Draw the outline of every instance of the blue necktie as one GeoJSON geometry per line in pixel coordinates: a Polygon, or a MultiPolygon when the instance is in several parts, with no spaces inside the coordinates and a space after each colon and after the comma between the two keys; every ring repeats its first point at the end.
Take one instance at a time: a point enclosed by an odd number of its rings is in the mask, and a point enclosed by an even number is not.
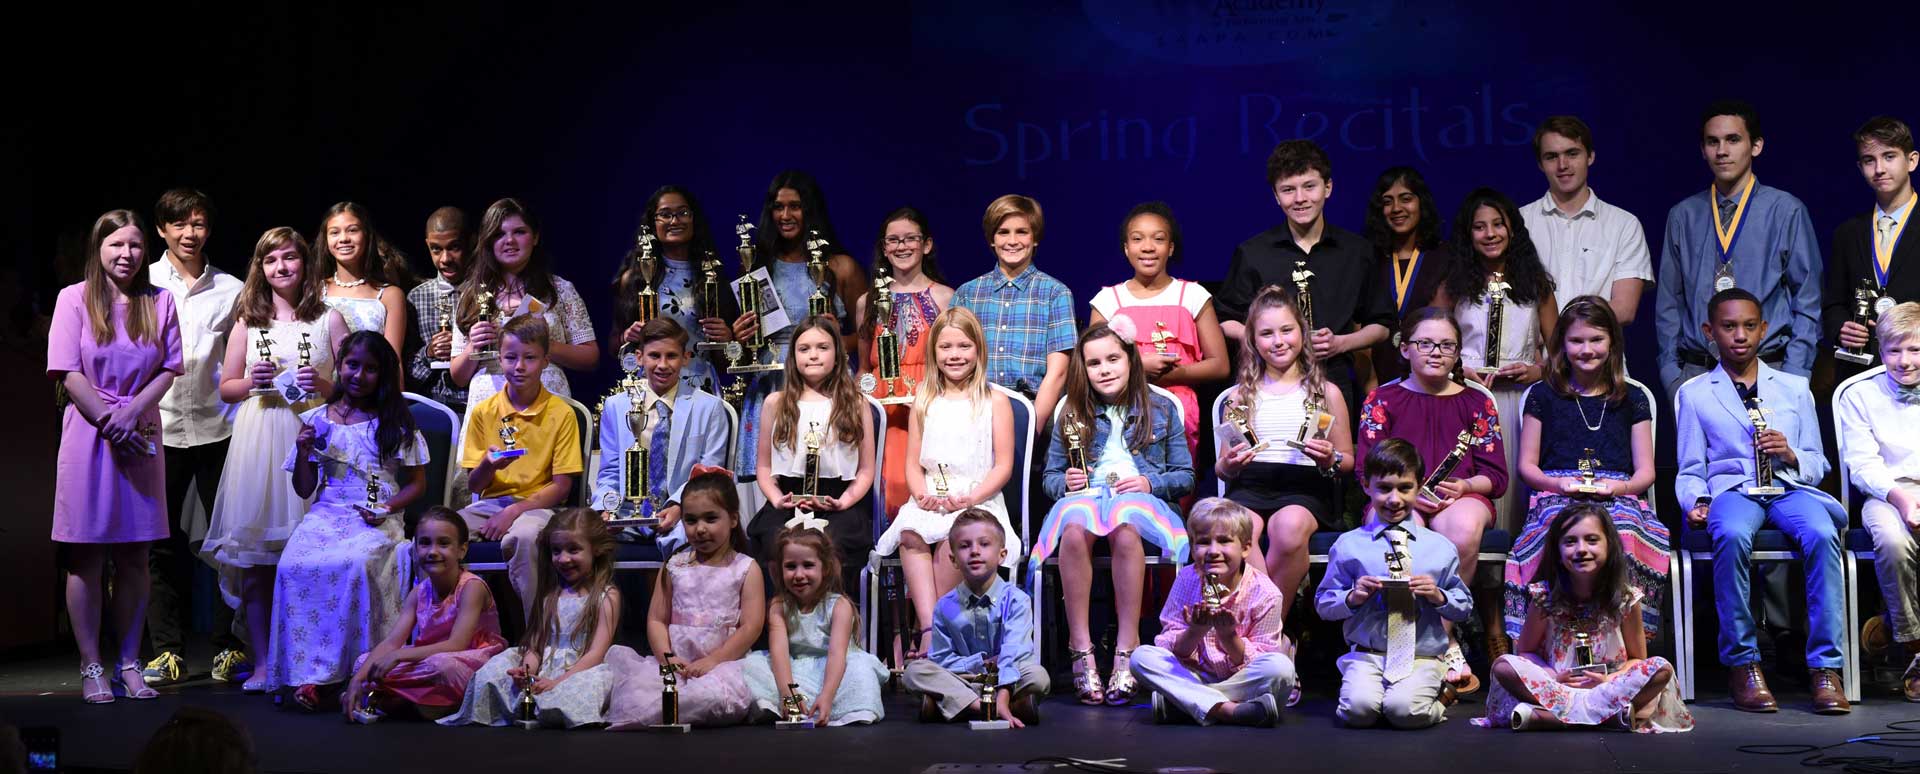
{"type": "Polygon", "coordinates": [[[652,495],[658,497],[663,496],[667,486],[666,475],[668,449],[670,438],[670,405],[665,399],[655,401],[656,417],[654,425],[650,428],[651,436],[649,443],[648,474],[652,487],[652,495]]]}

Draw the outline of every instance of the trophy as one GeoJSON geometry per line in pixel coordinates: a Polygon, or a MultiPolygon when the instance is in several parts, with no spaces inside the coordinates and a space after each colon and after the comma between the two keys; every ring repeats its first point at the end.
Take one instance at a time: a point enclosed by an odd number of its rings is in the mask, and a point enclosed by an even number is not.
{"type": "Polygon", "coordinates": [[[796,507],[811,510],[820,508],[822,501],[827,499],[819,493],[819,483],[820,450],[823,438],[817,422],[811,422],[803,438],[805,453],[801,494],[795,498],[796,507]]]}
{"type": "Polygon", "coordinates": [[[1324,400],[1324,396],[1316,393],[1311,393],[1303,403],[1305,417],[1296,438],[1283,441],[1288,446],[1303,452],[1307,445],[1307,441],[1326,438],[1334,418],[1332,414],[1326,412],[1320,401],[1324,400]]]}
{"type": "Polygon", "coordinates": [[[895,280],[889,274],[881,273],[873,282],[874,305],[876,309],[875,340],[877,374],[869,373],[861,375],[859,385],[863,393],[886,396],[876,398],[883,405],[905,404],[913,401],[914,381],[901,375],[899,342],[893,329],[895,324],[891,286],[895,280]]]}
{"type": "Polygon", "coordinates": [[[658,303],[657,294],[652,282],[657,262],[652,253],[654,237],[649,231],[643,231],[638,238],[641,253],[638,260],[642,276],[643,285],[638,294],[637,321],[643,324],[649,322],[658,315],[658,303]]]}
{"type": "Polygon", "coordinates": [[[948,497],[950,493],[948,481],[946,475],[946,463],[936,463],[936,469],[934,483],[934,491],[935,497],[942,498],[948,497]]]}
{"type": "Polygon", "coordinates": [[[830,310],[830,300],[826,293],[827,266],[823,259],[823,249],[828,243],[820,238],[817,231],[810,230],[806,246],[809,252],[808,272],[816,288],[807,300],[809,316],[826,315],[830,310]]]}
{"type": "Polygon", "coordinates": [[[354,704],[349,716],[350,721],[357,724],[372,724],[383,718],[385,713],[375,704],[375,686],[368,685],[363,695],[351,698],[354,704]]]}
{"type": "Polygon", "coordinates": [[[1593,456],[1594,450],[1587,447],[1577,464],[1581,481],[1572,488],[1575,493],[1587,495],[1598,495],[1602,493],[1602,488],[1596,483],[1595,472],[1597,461],[1593,456]]]}
{"type": "Polygon", "coordinates": [[[1306,260],[1297,260],[1291,278],[1297,289],[1295,298],[1303,336],[1310,337],[1315,328],[1313,306],[1309,286],[1310,280],[1315,274],[1307,268],[1306,260]]]}
{"type": "Polygon", "coordinates": [[[983,719],[969,722],[970,730],[978,731],[1005,730],[1012,727],[1008,721],[998,718],[995,693],[999,680],[999,669],[997,663],[997,656],[991,655],[983,661],[983,672],[974,678],[979,687],[979,699],[983,719]]]}
{"type": "Polygon", "coordinates": [[[800,729],[810,729],[815,727],[815,721],[805,713],[805,696],[800,691],[797,683],[788,683],[789,693],[782,700],[782,719],[775,722],[776,728],[781,730],[800,729]]]}
{"type": "Polygon", "coordinates": [[[1066,467],[1070,469],[1078,469],[1090,475],[1086,454],[1084,428],[1072,414],[1068,412],[1062,426],[1062,434],[1066,441],[1066,467]]]}
{"type": "MultiPolygon", "coordinates": [[[[452,322],[452,300],[450,296],[443,300],[439,307],[437,325],[437,332],[450,333],[453,327],[452,322]]],[[[437,370],[445,370],[451,367],[451,360],[432,359],[429,364],[430,369],[437,370]]]]}
{"type": "Polygon", "coordinates": [[[609,528],[640,527],[655,527],[660,522],[654,515],[663,505],[651,479],[651,461],[650,442],[654,433],[666,432],[646,409],[643,397],[636,384],[627,387],[631,400],[625,419],[635,440],[622,454],[622,500],[609,514],[605,522],[609,528]]]}
{"type": "Polygon", "coordinates": [[[1569,671],[1587,672],[1596,676],[1603,677],[1610,671],[1608,665],[1597,660],[1594,655],[1591,637],[1588,632],[1578,630],[1575,634],[1574,655],[1575,665],[1569,668],[1569,671]]]}
{"type": "Polygon", "coordinates": [[[755,250],[751,240],[751,230],[755,227],[746,221],[746,215],[741,215],[735,231],[741,241],[737,247],[742,267],[740,287],[738,291],[741,315],[753,314],[756,318],[755,332],[745,341],[730,341],[723,346],[729,363],[728,372],[737,374],[781,370],[784,366],[781,362],[759,363],[760,351],[767,347],[764,327],[758,317],[762,311],[761,287],[753,278],[755,250]]]}
{"type": "Polygon", "coordinates": [[[513,423],[513,416],[502,417],[502,424],[498,431],[498,436],[502,443],[502,449],[488,453],[490,457],[496,463],[525,455],[526,450],[517,447],[517,435],[520,431],[513,423]]]}
{"type": "MultiPolygon", "coordinates": [[[[1894,305],[1893,298],[1881,294],[1873,279],[1864,277],[1860,287],[1855,290],[1854,295],[1855,299],[1853,321],[1866,328],[1874,317],[1883,313],[1894,305]]],[[[1876,357],[1866,346],[1857,348],[1845,347],[1836,348],[1834,356],[1838,359],[1861,365],[1871,364],[1876,357]]]]}
{"type": "Polygon", "coordinates": [[[310,334],[304,331],[300,333],[301,338],[297,346],[299,354],[299,367],[304,368],[311,367],[312,362],[310,334]]]}
{"type": "MultiPolygon", "coordinates": [[[[720,389],[720,397],[735,408],[736,412],[743,410],[747,385],[747,381],[743,379],[737,379],[720,389]]],[[[728,342],[730,346],[738,342],[728,342]]]]}
{"type": "MultiPolygon", "coordinates": [[[[722,264],[709,249],[704,255],[700,263],[701,275],[697,293],[698,315],[702,318],[718,318],[722,316],[721,297],[721,288],[723,284],[719,272],[722,264]]],[[[696,351],[709,352],[725,349],[725,342],[718,342],[702,340],[695,347],[696,351]]]]}
{"type": "MultiPolygon", "coordinates": [[[[273,343],[265,330],[259,330],[256,344],[257,362],[274,362],[274,357],[271,347],[273,343]]],[[[275,394],[278,390],[270,384],[266,386],[257,386],[251,389],[251,395],[268,395],[275,394]]]]}
{"type": "MultiPolygon", "coordinates": [[[[1243,400],[1229,401],[1225,408],[1225,415],[1230,425],[1245,437],[1250,446],[1250,451],[1255,454],[1268,448],[1269,444],[1259,439],[1251,424],[1251,405],[1243,400]]],[[[1303,432],[1307,429],[1303,426],[1303,432]]]]}
{"type": "Polygon", "coordinates": [[[371,515],[378,516],[386,516],[392,511],[382,500],[382,487],[377,471],[365,471],[363,477],[365,481],[366,501],[358,507],[371,515]]]}
{"type": "Polygon", "coordinates": [[[1427,479],[1422,483],[1419,494],[1437,502],[1443,499],[1436,493],[1435,488],[1450,475],[1464,457],[1473,440],[1472,432],[1463,430],[1458,433],[1455,445],[1443,459],[1436,465],[1427,479]]]}
{"type": "Polygon", "coordinates": [[[1492,272],[1487,285],[1486,303],[1487,307],[1487,322],[1482,371],[1498,370],[1501,353],[1500,342],[1503,322],[1506,293],[1512,286],[1504,281],[1502,272],[1492,272]]]}
{"type": "Polygon", "coordinates": [[[533,696],[533,677],[527,676],[517,705],[514,723],[524,730],[533,730],[538,728],[540,723],[537,717],[538,709],[533,696]]]}
{"type": "Polygon", "coordinates": [[[1389,527],[1385,532],[1390,547],[1385,556],[1388,577],[1380,579],[1383,586],[1389,591],[1406,592],[1410,585],[1410,576],[1407,564],[1408,556],[1406,546],[1407,533],[1402,529],[1389,527]]]}
{"type": "Polygon", "coordinates": [[[1156,355],[1165,356],[1171,354],[1169,350],[1170,342],[1176,338],[1166,327],[1164,321],[1155,321],[1155,331],[1149,337],[1156,355]]]}
{"type": "Polygon", "coordinates": [[[1744,493],[1750,496],[1775,496],[1785,494],[1785,489],[1775,480],[1774,461],[1772,455],[1758,449],[1757,436],[1770,428],[1764,414],[1772,410],[1762,408],[1760,397],[1756,394],[1748,398],[1747,403],[1748,417],[1754,428],[1755,448],[1754,455],[1755,485],[1745,488],[1744,493]]]}
{"type": "Polygon", "coordinates": [[[679,708],[679,697],[678,674],[682,667],[672,662],[673,652],[666,652],[659,660],[659,668],[662,684],[662,718],[660,723],[650,726],[654,730],[686,734],[691,728],[690,724],[681,723],[679,708]]]}
{"type": "Polygon", "coordinates": [[[1217,574],[1210,571],[1205,574],[1205,578],[1201,591],[1201,598],[1200,605],[1203,612],[1209,617],[1219,615],[1225,608],[1226,600],[1232,591],[1219,581],[1217,574]]]}
{"type": "MultiPolygon", "coordinates": [[[[492,321],[495,314],[493,304],[494,294],[488,289],[483,288],[478,291],[476,298],[476,321],[492,321]]],[[[497,340],[498,332],[496,330],[496,342],[476,350],[469,355],[470,359],[481,361],[489,361],[498,360],[499,352],[497,340]]]]}

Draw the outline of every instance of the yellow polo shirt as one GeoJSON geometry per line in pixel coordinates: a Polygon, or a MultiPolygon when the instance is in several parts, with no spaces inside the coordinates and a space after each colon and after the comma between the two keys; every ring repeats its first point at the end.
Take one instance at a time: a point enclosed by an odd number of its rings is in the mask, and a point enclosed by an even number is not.
{"type": "Polygon", "coordinates": [[[539,395],[526,411],[515,410],[505,389],[485,399],[470,410],[459,463],[463,469],[476,469],[491,447],[504,447],[499,432],[510,416],[517,430],[516,445],[527,453],[503,468],[497,468],[491,482],[480,496],[484,498],[507,496],[524,499],[549,484],[555,475],[579,475],[584,471],[577,418],[569,406],[541,387],[539,395]]]}

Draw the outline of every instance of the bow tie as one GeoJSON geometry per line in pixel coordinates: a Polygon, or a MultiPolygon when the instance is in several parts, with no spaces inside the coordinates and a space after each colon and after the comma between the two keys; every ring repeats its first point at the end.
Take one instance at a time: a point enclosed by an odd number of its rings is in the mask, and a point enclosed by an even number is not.
{"type": "Polygon", "coordinates": [[[1896,385],[1894,399],[1899,403],[1907,405],[1920,405],[1920,385],[1910,386],[1896,385]]]}
{"type": "Polygon", "coordinates": [[[965,607],[969,609],[985,609],[990,611],[992,606],[992,598],[984,594],[974,596],[966,603],[965,607]]]}

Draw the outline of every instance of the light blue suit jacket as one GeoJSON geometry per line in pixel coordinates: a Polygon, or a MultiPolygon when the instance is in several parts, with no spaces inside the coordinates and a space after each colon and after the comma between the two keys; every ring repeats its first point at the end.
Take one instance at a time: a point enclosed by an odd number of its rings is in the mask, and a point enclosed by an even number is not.
{"type": "MultiPolygon", "coordinates": [[[[711,394],[681,386],[676,393],[669,419],[668,456],[664,491],[672,493],[670,500],[677,501],[679,489],[685,485],[694,464],[721,466],[726,463],[726,448],[731,430],[728,417],[719,398],[711,394]]],[[[593,502],[598,509],[610,510],[621,500],[624,451],[634,443],[634,437],[625,417],[632,402],[629,395],[622,390],[605,399],[599,424],[600,462],[593,489],[593,502]]]]}
{"type": "MultiPolygon", "coordinates": [[[[1675,485],[1677,501],[1683,510],[1691,509],[1699,498],[1712,498],[1728,490],[1741,489],[1754,483],[1753,427],[1731,376],[1722,368],[1717,367],[1686,382],[1677,393],[1677,459],[1679,470],[1675,485]]],[[[1785,434],[1798,460],[1798,467],[1789,467],[1776,458],[1774,469],[1776,481],[1785,488],[1809,490],[1837,513],[1840,504],[1816,487],[1829,468],[1807,379],[1758,363],[1757,387],[1769,426],[1785,434]]]]}

